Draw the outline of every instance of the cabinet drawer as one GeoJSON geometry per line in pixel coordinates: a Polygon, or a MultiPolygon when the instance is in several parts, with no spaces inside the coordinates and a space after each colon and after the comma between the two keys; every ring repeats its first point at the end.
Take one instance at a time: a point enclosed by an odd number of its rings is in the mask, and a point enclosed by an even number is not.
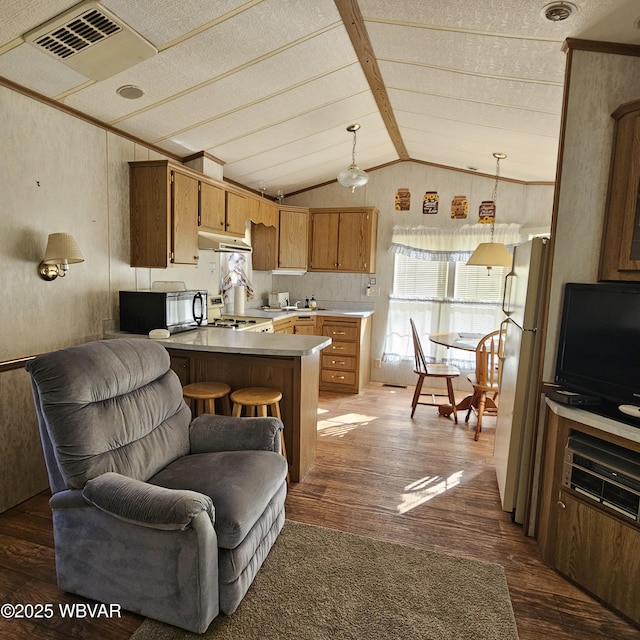
{"type": "Polygon", "coordinates": [[[323,369],[321,372],[321,381],[324,383],[338,384],[348,386],[354,386],[356,383],[356,373],[353,371],[336,371],[323,369]]]}
{"type": "Polygon", "coordinates": [[[323,350],[323,357],[327,355],[331,355],[333,354],[343,356],[357,356],[357,343],[353,342],[334,342],[323,350]]]}
{"type": "Polygon", "coordinates": [[[323,335],[339,341],[351,341],[355,342],[358,340],[359,330],[357,324],[323,324],[323,335]]]}
{"type": "Polygon", "coordinates": [[[346,357],[335,355],[322,355],[322,368],[325,369],[345,370],[356,371],[356,357],[346,357]]]}

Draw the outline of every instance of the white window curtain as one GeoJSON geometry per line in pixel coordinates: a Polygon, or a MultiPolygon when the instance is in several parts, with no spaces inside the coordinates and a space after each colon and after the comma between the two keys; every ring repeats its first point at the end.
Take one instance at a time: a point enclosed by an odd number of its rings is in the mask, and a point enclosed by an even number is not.
{"type": "MultiPolygon", "coordinates": [[[[447,362],[463,368],[473,369],[474,353],[438,346],[428,340],[430,334],[440,332],[454,332],[484,335],[497,328],[504,316],[501,310],[502,296],[507,269],[494,267],[488,277],[486,267],[465,266],[466,261],[480,242],[490,241],[491,231],[489,225],[467,225],[459,230],[451,231],[421,227],[394,227],[390,252],[395,253],[393,290],[390,297],[386,339],[383,359],[388,362],[413,361],[413,348],[409,319],[413,318],[421,338],[425,354],[430,361],[447,362]]],[[[494,240],[512,247],[522,241],[519,224],[495,225],[494,240]]]]}
{"type": "MultiPolygon", "coordinates": [[[[466,262],[480,243],[491,241],[491,224],[476,224],[474,225],[465,225],[455,230],[446,230],[421,226],[415,227],[408,227],[394,226],[391,245],[388,251],[426,260],[466,262]]],[[[515,245],[523,241],[519,224],[495,224],[493,240],[506,245],[511,251],[515,245]]]]}

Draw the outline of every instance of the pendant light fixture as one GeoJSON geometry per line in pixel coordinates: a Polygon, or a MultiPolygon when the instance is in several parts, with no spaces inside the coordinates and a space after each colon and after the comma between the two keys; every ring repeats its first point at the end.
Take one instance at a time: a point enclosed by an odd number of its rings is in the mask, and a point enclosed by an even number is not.
{"type": "MultiPolygon", "coordinates": [[[[466,264],[472,266],[487,266],[487,275],[491,275],[491,268],[495,266],[511,267],[512,263],[512,257],[507,248],[504,244],[494,242],[495,210],[491,225],[491,240],[487,243],[481,243],[476,249],[469,259],[466,264]]],[[[500,171],[500,160],[507,158],[506,154],[497,152],[492,154],[496,161],[496,171],[494,188],[492,198],[494,207],[496,208],[498,187],[500,171]]]]}
{"type": "Polygon", "coordinates": [[[351,165],[347,168],[341,171],[337,176],[337,180],[342,186],[350,188],[353,193],[357,187],[361,187],[367,184],[369,178],[367,174],[356,165],[355,160],[356,136],[356,132],[360,129],[360,125],[356,123],[347,127],[347,131],[352,132],[353,134],[352,161],[351,165]]]}

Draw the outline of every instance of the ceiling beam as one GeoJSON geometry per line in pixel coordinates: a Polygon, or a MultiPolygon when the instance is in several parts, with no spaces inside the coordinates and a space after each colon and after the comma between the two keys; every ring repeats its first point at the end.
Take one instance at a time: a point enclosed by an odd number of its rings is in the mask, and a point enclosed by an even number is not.
{"type": "Polygon", "coordinates": [[[356,0],[334,0],[363,70],[389,135],[393,143],[400,160],[409,160],[410,158],[401,135],[395,116],[391,107],[389,98],[366,28],[364,20],[356,0]]]}

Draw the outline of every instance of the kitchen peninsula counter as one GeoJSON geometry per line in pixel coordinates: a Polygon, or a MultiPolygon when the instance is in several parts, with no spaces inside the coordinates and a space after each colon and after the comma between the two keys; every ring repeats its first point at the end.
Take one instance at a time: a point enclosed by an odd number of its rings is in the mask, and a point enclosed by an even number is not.
{"type": "MultiPolygon", "coordinates": [[[[331,344],[331,339],[324,337],[236,331],[217,328],[199,328],[156,341],[167,349],[171,358],[171,367],[178,375],[183,386],[192,382],[214,381],[227,383],[233,390],[255,386],[268,386],[280,390],[283,396],[280,405],[292,482],[302,481],[314,461],[316,452],[318,398],[321,350],[331,344]]],[[[136,336],[121,332],[114,332],[104,336],[108,338],[126,337],[149,338],[143,335],[136,336]]]]}
{"type": "Polygon", "coordinates": [[[189,351],[194,351],[214,353],[227,353],[270,356],[280,356],[301,357],[316,354],[331,343],[331,339],[320,336],[294,336],[281,334],[243,331],[232,331],[227,329],[213,328],[201,328],[191,331],[175,334],[169,338],[157,341],[168,349],[181,349],[189,351]]]}

